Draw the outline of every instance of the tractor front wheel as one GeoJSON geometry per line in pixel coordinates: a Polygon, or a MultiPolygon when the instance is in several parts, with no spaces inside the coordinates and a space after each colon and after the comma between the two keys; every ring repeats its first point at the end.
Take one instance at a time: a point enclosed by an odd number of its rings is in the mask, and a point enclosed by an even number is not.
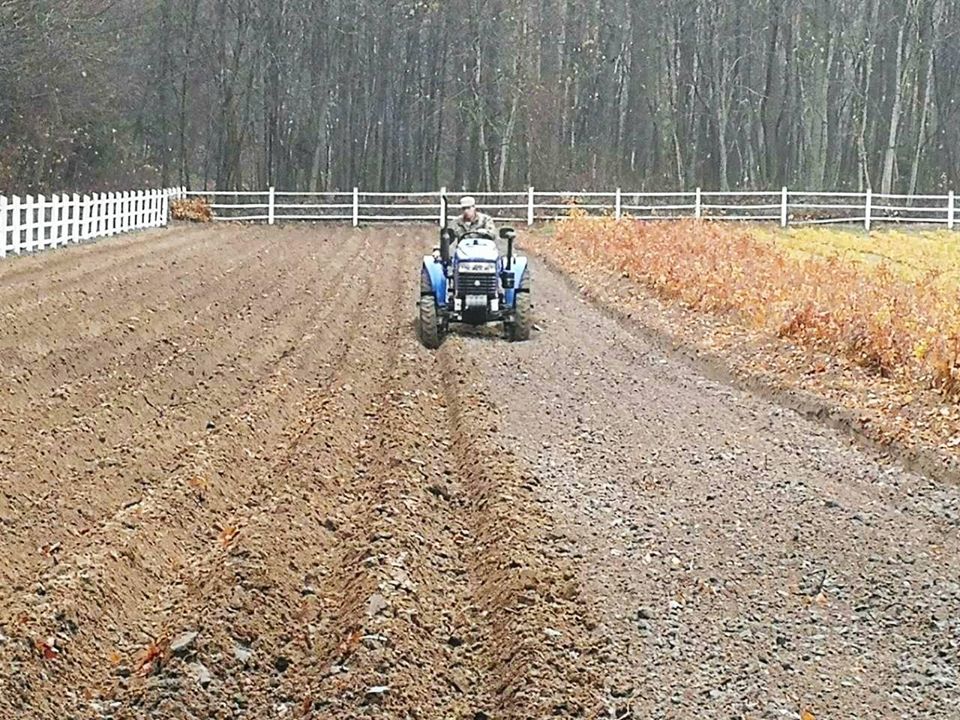
{"type": "Polygon", "coordinates": [[[517,292],[515,302],[514,319],[508,329],[509,339],[512,341],[525,341],[529,339],[533,322],[532,317],[530,297],[529,292],[517,292]]]}
{"type": "Polygon", "coordinates": [[[429,349],[438,349],[442,340],[442,334],[438,314],[437,304],[428,278],[421,276],[421,293],[419,301],[418,332],[422,344],[429,349]]]}

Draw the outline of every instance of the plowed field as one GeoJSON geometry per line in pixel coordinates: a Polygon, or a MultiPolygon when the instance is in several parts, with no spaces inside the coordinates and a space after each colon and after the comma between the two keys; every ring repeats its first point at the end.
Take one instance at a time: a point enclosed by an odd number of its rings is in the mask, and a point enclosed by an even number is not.
{"type": "Polygon", "coordinates": [[[536,332],[529,343],[508,344],[493,331],[453,335],[434,353],[419,346],[414,327],[419,258],[434,242],[428,228],[194,227],[154,231],[0,264],[0,716],[14,718],[644,718],[948,717],[956,714],[960,644],[960,490],[884,464],[825,427],[712,379],[585,302],[560,275],[535,263],[536,332]]]}

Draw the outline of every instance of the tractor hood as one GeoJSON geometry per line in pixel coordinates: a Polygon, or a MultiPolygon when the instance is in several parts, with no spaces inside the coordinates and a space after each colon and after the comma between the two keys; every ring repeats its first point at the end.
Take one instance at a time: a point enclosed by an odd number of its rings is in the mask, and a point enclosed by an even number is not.
{"type": "Polygon", "coordinates": [[[499,251],[497,245],[493,240],[474,238],[468,238],[458,243],[456,250],[456,257],[458,261],[484,261],[495,262],[499,256],[499,251]]]}

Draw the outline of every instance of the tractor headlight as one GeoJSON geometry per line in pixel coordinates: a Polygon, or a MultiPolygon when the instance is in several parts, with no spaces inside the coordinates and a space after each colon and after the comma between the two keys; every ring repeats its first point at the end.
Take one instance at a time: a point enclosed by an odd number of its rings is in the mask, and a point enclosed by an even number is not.
{"type": "Polygon", "coordinates": [[[460,262],[457,267],[459,272],[466,273],[493,273],[496,271],[496,267],[494,263],[484,262],[460,262]]]}

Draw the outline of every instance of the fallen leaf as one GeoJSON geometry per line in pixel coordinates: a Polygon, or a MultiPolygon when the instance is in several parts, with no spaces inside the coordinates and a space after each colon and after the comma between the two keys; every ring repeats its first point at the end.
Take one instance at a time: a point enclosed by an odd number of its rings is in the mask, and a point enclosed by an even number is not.
{"type": "Polygon", "coordinates": [[[52,639],[48,639],[46,640],[36,640],[35,645],[38,651],[45,660],[50,660],[54,659],[58,656],[59,652],[55,647],[52,639]]]}
{"type": "Polygon", "coordinates": [[[220,533],[218,537],[221,546],[227,547],[237,535],[239,531],[238,529],[232,526],[226,526],[220,533]]]}
{"type": "Polygon", "coordinates": [[[344,658],[350,655],[358,646],[362,637],[362,633],[357,629],[353,629],[338,646],[339,657],[344,658]]]}
{"type": "Polygon", "coordinates": [[[139,665],[139,671],[144,675],[148,675],[160,664],[166,656],[169,646],[169,638],[163,637],[150,644],[146,649],[139,665]]]}

